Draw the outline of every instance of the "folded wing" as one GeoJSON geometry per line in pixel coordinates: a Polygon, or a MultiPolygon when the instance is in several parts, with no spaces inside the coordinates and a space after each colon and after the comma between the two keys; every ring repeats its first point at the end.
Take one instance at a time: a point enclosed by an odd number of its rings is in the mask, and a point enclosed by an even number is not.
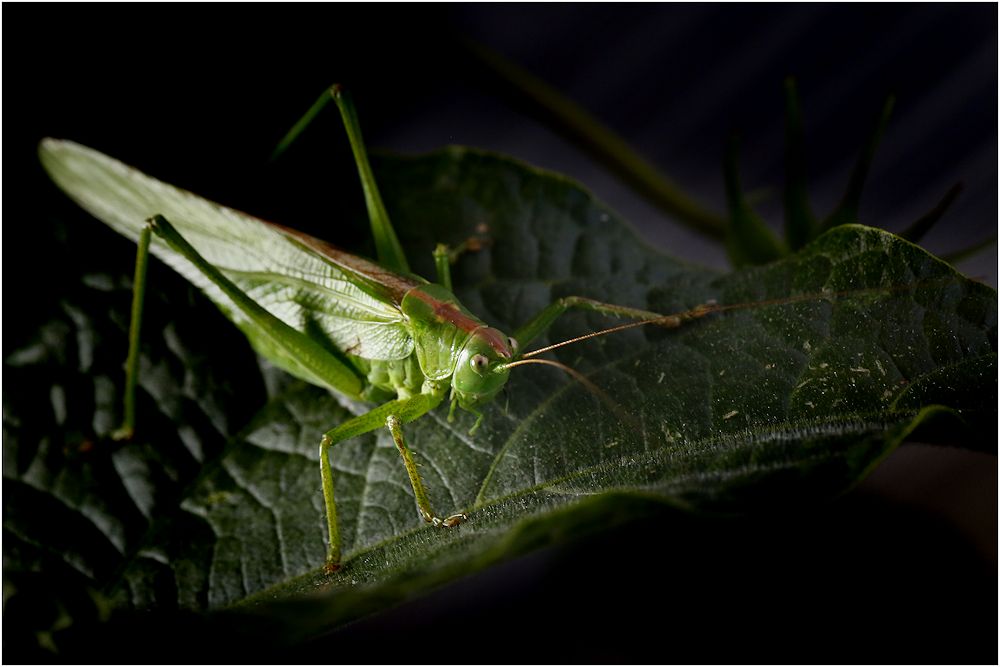
{"type": "MultiPolygon", "coordinates": [[[[266,222],[159,181],[97,151],[69,141],[46,139],[40,147],[40,160],[55,182],[82,207],[129,239],[136,240],[149,216],[163,214],[196,250],[261,305],[287,324],[310,335],[326,339],[343,352],[368,359],[404,359],[414,348],[398,304],[407,289],[419,283],[419,279],[394,275],[373,263],[341,251],[312,237],[266,222]]],[[[204,291],[266,356],[270,350],[262,349],[263,337],[255,335],[254,328],[224,294],[186,260],[161,242],[154,241],[150,251],[204,291]]],[[[295,373],[294,360],[274,360],[295,373]]]]}

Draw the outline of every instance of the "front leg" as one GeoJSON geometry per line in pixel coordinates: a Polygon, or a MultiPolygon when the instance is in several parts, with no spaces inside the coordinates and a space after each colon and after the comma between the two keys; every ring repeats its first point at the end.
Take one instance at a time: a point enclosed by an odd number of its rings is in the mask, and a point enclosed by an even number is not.
{"type": "Polygon", "coordinates": [[[435,526],[452,527],[461,523],[468,518],[464,513],[453,514],[443,519],[435,515],[431,507],[428,494],[417,469],[417,465],[413,459],[412,454],[405,443],[402,428],[402,420],[395,414],[387,416],[386,425],[389,429],[395,444],[402,458],[412,486],[420,515],[427,522],[435,526]]]}
{"type": "Polygon", "coordinates": [[[334,495],[333,473],[329,453],[330,447],[345,440],[388,426],[403,458],[422,518],[436,525],[451,526],[461,522],[465,515],[455,515],[435,522],[426,491],[417,471],[411,455],[402,440],[401,425],[416,419],[438,406],[443,398],[444,392],[421,393],[409,398],[388,402],[364,414],[347,421],[323,435],[319,449],[322,485],[329,538],[325,569],[331,573],[339,568],[342,554],[334,495]]]}

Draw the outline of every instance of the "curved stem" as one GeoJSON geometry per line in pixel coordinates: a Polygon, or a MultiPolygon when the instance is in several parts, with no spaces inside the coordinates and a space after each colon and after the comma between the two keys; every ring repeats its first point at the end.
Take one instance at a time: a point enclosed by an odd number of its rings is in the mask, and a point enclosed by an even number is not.
{"type": "Polygon", "coordinates": [[[640,194],[678,221],[710,238],[720,240],[724,237],[725,221],[722,215],[706,209],[652,164],[635,152],[625,140],[572,101],[541,80],[494,52],[476,43],[464,39],[463,44],[484,66],[499,78],[507,90],[547,122],[576,142],[606,165],[640,194]]]}

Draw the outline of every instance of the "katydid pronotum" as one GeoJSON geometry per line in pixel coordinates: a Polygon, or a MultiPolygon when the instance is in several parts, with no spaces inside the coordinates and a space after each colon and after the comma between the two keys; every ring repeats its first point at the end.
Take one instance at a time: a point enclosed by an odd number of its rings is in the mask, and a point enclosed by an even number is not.
{"type": "Polygon", "coordinates": [[[138,242],[132,321],[125,393],[124,424],[116,435],[129,438],[135,426],[135,392],[138,347],[147,254],[152,252],[205,292],[249,339],[259,353],[295,376],[348,397],[379,403],[377,407],[324,433],[318,448],[328,533],[326,569],[333,572],[342,560],[329,449],[340,442],[386,426],[406,467],[420,517],[436,527],[452,528],[469,518],[459,508],[445,516],[436,514],[403,434],[403,425],[429,413],[450,397],[450,419],[457,407],[477,415],[474,432],[482,418],[481,409],[504,387],[512,367],[532,363],[556,363],[532,357],[551,348],[524,353],[525,349],[568,309],[583,309],[634,321],[593,335],[650,322],[671,328],[719,309],[711,304],[670,316],[578,297],[563,298],[548,306],[509,336],[483,322],[460,303],[451,291],[450,265],[458,253],[442,245],[435,250],[436,284],[414,275],[384,207],[366,155],[355,110],[346,92],[334,85],[278,145],[281,151],[330,99],[335,101],[343,118],[361,179],[379,263],[344,252],[311,236],[237,212],[161,182],[96,151],[68,141],[45,139],[40,146],[41,161],[55,182],[81,206],[120,233],[138,242]]]}

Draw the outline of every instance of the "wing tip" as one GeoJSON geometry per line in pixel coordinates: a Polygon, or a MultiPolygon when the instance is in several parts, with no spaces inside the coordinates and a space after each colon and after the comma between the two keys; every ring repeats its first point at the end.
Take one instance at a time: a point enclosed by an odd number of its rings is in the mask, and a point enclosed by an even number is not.
{"type": "Polygon", "coordinates": [[[37,153],[43,165],[47,170],[52,162],[72,153],[76,154],[97,153],[94,150],[73,141],[51,137],[45,137],[38,143],[37,153]]]}
{"type": "Polygon", "coordinates": [[[68,140],[51,137],[44,137],[39,143],[39,152],[53,152],[70,147],[77,146],[79,145],[68,140]]]}

